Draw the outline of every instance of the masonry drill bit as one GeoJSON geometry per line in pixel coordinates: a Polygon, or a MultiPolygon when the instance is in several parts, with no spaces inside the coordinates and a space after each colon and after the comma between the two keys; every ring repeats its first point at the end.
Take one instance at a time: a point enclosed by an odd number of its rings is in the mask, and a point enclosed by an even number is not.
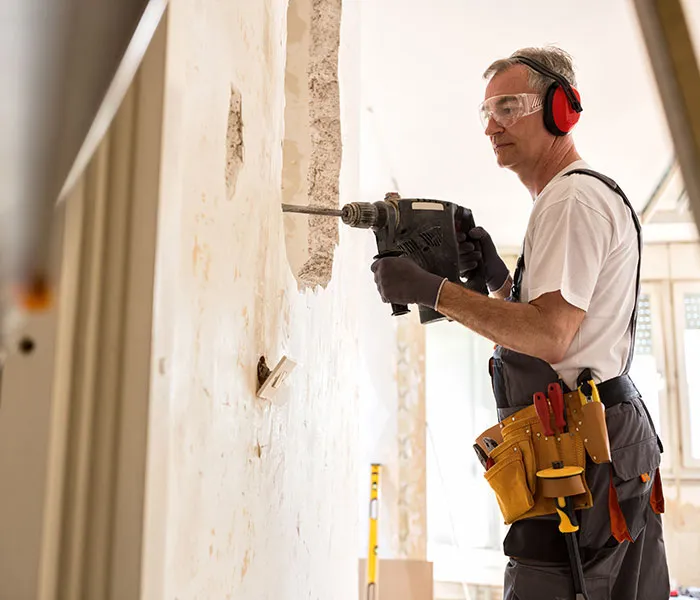
{"type": "Polygon", "coordinates": [[[300,206],[296,205],[282,204],[282,210],[285,212],[337,217],[341,218],[343,223],[352,227],[368,229],[370,228],[375,229],[383,227],[387,221],[387,212],[389,209],[389,203],[379,201],[374,203],[358,202],[352,202],[345,205],[340,209],[336,209],[311,206],[300,206]]]}
{"type": "Polygon", "coordinates": [[[339,217],[343,216],[343,209],[334,209],[311,206],[303,206],[286,204],[282,204],[282,208],[283,212],[307,214],[320,215],[324,216],[339,217]]]}

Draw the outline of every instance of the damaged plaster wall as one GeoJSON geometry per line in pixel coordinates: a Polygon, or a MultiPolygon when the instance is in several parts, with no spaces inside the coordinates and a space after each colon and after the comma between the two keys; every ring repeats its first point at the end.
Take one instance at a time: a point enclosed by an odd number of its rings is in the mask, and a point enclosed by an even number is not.
{"type": "MultiPolygon", "coordinates": [[[[287,21],[287,56],[285,78],[285,134],[283,146],[283,202],[290,204],[318,206],[336,208],[339,204],[339,181],[342,152],[340,114],[340,97],[338,75],[338,54],[340,42],[341,0],[289,0],[287,21]]],[[[287,250],[291,268],[300,286],[326,286],[331,279],[334,249],[338,241],[338,219],[316,216],[285,215],[287,250]]]]}
{"type": "MultiPolygon", "coordinates": [[[[259,600],[307,600],[311,598],[357,600],[357,545],[361,528],[357,511],[358,479],[365,466],[358,458],[359,418],[362,395],[395,388],[394,322],[377,295],[369,268],[375,244],[371,232],[342,228],[335,254],[324,255],[326,287],[300,289],[288,263],[286,249],[299,250],[285,234],[282,201],[287,4],[286,0],[214,3],[180,0],[169,5],[164,129],[154,316],[148,495],[163,502],[149,502],[143,598],[259,600]],[[256,398],[256,364],[263,354],[271,367],[285,354],[298,364],[274,403],[256,398]],[[390,350],[377,354],[378,338],[390,350]]],[[[300,164],[316,165],[318,175],[308,192],[315,203],[338,203],[337,171],[340,146],[338,115],[314,112],[316,121],[329,124],[328,136],[311,136],[311,145],[297,145],[300,164]],[[319,169],[321,159],[327,162],[328,171],[319,169]]],[[[344,134],[340,198],[344,203],[358,197],[358,98],[345,93],[342,114],[349,133],[344,134]]],[[[343,13],[343,67],[357,81],[357,3],[348,2],[343,13]]],[[[327,20],[339,19],[339,0],[314,1],[313,6],[327,20]]],[[[333,228],[324,239],[333,246],[337,234],[333,228]]],[[[308,250],[309,236],[294,240],[308,250]]],[[[338,100],[330,91],[326,97],[331,108],[338,100]]]]}
{"type": "Polygon", "coordinates": [[[227,199],[231,200],[235,194],[238,176],[244,160],[242,98],[240,93],[232,84],[230,95],[228,121],[226,139],[226,173],[225,177],[226,181],[227,199]]]}

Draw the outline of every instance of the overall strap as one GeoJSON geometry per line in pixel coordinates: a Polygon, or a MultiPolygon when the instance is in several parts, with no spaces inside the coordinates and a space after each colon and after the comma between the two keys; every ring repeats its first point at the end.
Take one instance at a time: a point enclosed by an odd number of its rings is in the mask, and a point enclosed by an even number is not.
{"type": "Polygon", "coordinates": [[[507,299],[509,301],[516,302],[520,302],[522,280],[523,278],[523,272],[525,264],[524,257],[524,244],[517,262],[513,278],[510,295],[507,299]]]}
{"type": "MultiPolygon", "coordinates": [[[[642,230],[637,214],[625,194],[615,181],[605,175],[589,169],[575,169],[564,174],[565,177],[574,174],[589,175],[599,180],[620,196],[630,211],[637,235],[638,249],[638,257],[636,278],[635,299],[630,325],[631,333],[631,345],[623,373],[625,376],[629,371],[634,353],[636,334],[638,303],[640,291],[641,279],[642,230]]],[[[521,288],[525,264],[524,245],[516,266],[509,301],[520,302],[521,288]]]]}
{"type": "Polygon", "coordinates": [[[625,375],[628,373],[633,359],[636,335],[638,304],[641,285],[641,262],[643,242],[642,239],[642,228],[636,213],[630,202],[622,190],[614,180],[598,172],[588,169],[575,169],[564,174],[565,177],[574,174],[582,174],[591,176],[601,181],[613,191],[621,197],[631,214],[637,235],[638,257],[636,276],[635,299],[630,323],[631,337],[630,349],[623,373],[625,375]]]}

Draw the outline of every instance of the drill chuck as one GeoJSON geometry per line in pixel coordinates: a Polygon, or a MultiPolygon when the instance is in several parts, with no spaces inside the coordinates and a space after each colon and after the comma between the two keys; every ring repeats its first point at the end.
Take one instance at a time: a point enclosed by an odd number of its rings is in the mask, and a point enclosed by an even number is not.
{"type": "Polygon", "coordinates": [[[381,228],[386,221],[386,208],[383,202],[370,203],[358,202],[352,202],[343,206],[341,219],[346,224],[352,227],[369,229],[370,228],[381,228]]]}

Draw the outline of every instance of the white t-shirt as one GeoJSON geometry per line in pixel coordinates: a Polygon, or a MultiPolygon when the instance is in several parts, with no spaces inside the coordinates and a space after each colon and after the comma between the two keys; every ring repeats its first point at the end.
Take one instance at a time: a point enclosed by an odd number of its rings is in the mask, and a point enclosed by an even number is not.
{"type": "Polygon", "coordinates": [[[596,382],[604,381],[622,373],[629,353],[631,339],[630,324],[634,304],[638,255],[637,233],[629,209],[620,196],[593,176],[580,174],[562,176],[568,171],[590,167],[583,161],[576,161],[558,173],[535,199],[524,242],[524,268],[520,301],[529,302],[546,293],[559,290],[567,302],[587,312],[563,360],[552,366],[569,387],[573,388],[577,377],[584,368],[589,367],[596,382]]]}

